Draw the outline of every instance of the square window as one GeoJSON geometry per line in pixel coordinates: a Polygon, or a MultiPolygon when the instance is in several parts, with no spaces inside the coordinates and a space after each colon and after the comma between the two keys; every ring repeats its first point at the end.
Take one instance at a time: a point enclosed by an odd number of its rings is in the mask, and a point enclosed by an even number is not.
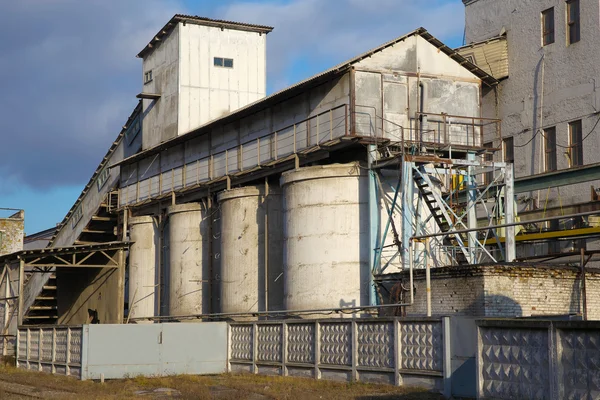
{"type": "Polygon", "coordinates": [[[569,123],[569,153],[570,167],[574,167],[583,165],[583,157],[582,134],[582,121],[580,120],[569,123]]]}
{"type": "Polygon", "coordinates": [[[544,161],[545,171],[548,172],[557,170],[557,160],[556,137],[556,127],[551,127],[543,130],[544,140],[544,161]]]}
{"type": "Polygon", "coordinates": [[[222,57],[214,57],[214,66],[218,66],[222,67],[224,61],[222,57]]]}
{"type": "Polygon", "coordinates": [[[514,160],[514,142],[513,137],[509,137],[504,139],[503,140],[503,148],[504,162],[511,162],[511,164],[514,160]]]}
{"type": "Polygon", "coordinates": [[[225,57],[223,66],[227,68],[233,68],[233,59],[226,58],[225,57]]]}
{"type": "Polygon", "coordinates": [[[555,40],[554,35],[554,8],[552,7],[542,12],[542,45],[545,46],[554,43],[555,40]]]}
{"type": "Polygon", "coordinates": [[[579,0],[569,0],[566,2],[567,10],[567,44],[572,44],[578,42],[580,39],[580,9],[579,0]]]}

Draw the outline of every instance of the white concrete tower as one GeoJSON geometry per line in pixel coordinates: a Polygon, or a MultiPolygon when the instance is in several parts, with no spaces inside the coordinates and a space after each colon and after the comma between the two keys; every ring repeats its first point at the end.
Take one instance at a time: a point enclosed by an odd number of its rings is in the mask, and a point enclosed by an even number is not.
{"type": "Polygon", "coordinates": [[[142,126],[143,135],[142,146],[143,151],[164,141],[189,132],[208,122],[264,97],[266,93],[266,34],[272,31],[271,27],[182,15],[175,15],[155,36],[138,55],[143,61],[143,89],[139,97],[144,98],[144,116],[142,126]]]}

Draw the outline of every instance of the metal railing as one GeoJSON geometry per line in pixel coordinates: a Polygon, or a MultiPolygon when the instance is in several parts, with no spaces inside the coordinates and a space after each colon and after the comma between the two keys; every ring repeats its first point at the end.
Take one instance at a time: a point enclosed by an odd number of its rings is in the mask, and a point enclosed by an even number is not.
{"type": "MultiPolygon", "coordinates": [[[[135,168],[125,180],[119,192],[119,207],[146,201],[182,189],[196,186],[254,169],[264,165],[280,161],[299,153],[308,152],[336,139],[353,134],[360,137],[374,137],[402,143],[402,145],[434,143],[440,145],[460,145],[478,147],[483,147],[483,137],[499,137],[500,121],[491,119],[428,113],[417,113],[415,120],[407,120],[408,127],[377,114],[375,107],[369,106],[355,105],[356,111],[352,112],[352,129],[349,129],[349,112],[347,104],[343,104],[267,134],[206,156],[195,159],[167,170],[146,177],[135,168]]],[[[162,155],[158,154],[153,162],[162,155]]]]}
{"type": "Polygon", "coordinates": [[[416,127],[410,130],[408,136],[403,137],[403,141],[426,144],[449,145],[455,145],[471,147],[483,147],[484,140],[497,141],[501,140],[501,121],[497,119],[484,118],[460,116],[455,115],[417,112],[414,120],[410,123],[416,127]]]}
{"type": "Polygon", "coordinates": [[[140,180],[133,176],[129,176],[120,192],[119,206],[138,203],[177,190],[220,179],[224,177],[253,169],[269,163],[276,162],[303,151],[307,151],[344,136],[348,135],[348,104],[343,104],[298,122],[292,124],[257,138],[195,160],[189,161],[182,165],[140,180]],[[130,180],[135,182],[127,185],[130,180]]]}

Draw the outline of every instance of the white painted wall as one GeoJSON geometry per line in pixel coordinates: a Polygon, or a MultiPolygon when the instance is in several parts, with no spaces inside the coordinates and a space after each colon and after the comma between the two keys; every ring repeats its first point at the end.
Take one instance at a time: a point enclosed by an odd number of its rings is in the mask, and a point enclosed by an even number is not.
{"type": "MultiPolygon", "coordinates": [[[[357,63],[355,76],[356,110],[355,122],[357,134],[382,136],[398,142],[401,138],[401,125],[405,130],[405,138],[409,139],[418,107],[419,96],[417,92],[419,83],[424,84],[424,98],[423,111],[435,114],[445,114],[472,117],[481,117],[480,96],[480,79],[421,37],[417,35],[395,44],[357,63]]],[[[465,144],[466,133],[462,132],[458,123],[452,143],[465,144]]],[[[430,115],[428,129],[438,129],[440,119],[430,115]]]]}
{"type": "Polygon", "coordinates": [[[154,147],[160,143],[193,130],[211,121],[266,96],[266,34],[186,23],[179,23],[173,30],[155,49],[144,57],[142,73],[143,92],[162,96],[157,100],[144,100],[143,149],[154,147]],[[233,68],[214,66],[214,57],[233,59],[233,68]],[[144,76],[148,71],[152,71],[153,78],[151,82],[143,84],[144,76]]]}
{"type": "MultiPolygon", "coordinates": [[[[467,43],[477,42],[498,35],[505,27],[507,35],[510,71],[509,78],[500,82],[497,92],[490,91],[484,95],[483,108],[485,116],[502,118],[502,135],[514,137],[515,149],[515,178],[543,173],[543,138],[541,134],[534,135],[540,128],[556,127],[558,146],[568,146],[568,122],[582,119],[583,137],[591,131],[599,117],[596,113],[600,108],[600,53],[597,48],[600,40],[599,0],[580,0],[581,16],[581,41],[570,45],[566,43],[566,7],[564,0],[480,0],[466,6],[466,35],[467,43]],[[551,7],[555,7],[555,43],[541,47],[541,12],[551,7]]],[[[600,188],[600,182],[595,181],[541,192],[525,194],[519,198],[524,200],[527,196],[535,200],[519,202],[520,210],[537,202],[538,207],[557,207],[568,204],[590,201],[590,184],[600,188]]],[[[583,164],[597,163],[600,146],[600,123],[584,142],[583,164]]],[[[565,147],[557,147],[557,164],[559,170],[569,168],[565,147]]]]}
{"type": "Polygon", "coordinates": [[[143,112],[144,116],[142,125],[143,139],[142,149],[147,149],[153,147],[162,142],[178,135],[178,111],[179,93],[178,80],[179,68],[179,38],[181,25],[177,25],[173,30],[157,47],[144,58],[141,76],[143,93],[160,94],[161,98],[157,100],[143,100],[143,112]],[[144,73],[152,70],[153,80],[144,84],[144,73]]]}
{"type": "Polygon", "coordinates": [[[266,34],[192,24],[180,25],[179,50],[180,54],[179,73],[179,84],[180,100],[178,116],[178,135],[184,134],[212,120],[264,97],[266,93],[266,34]],[[214,66],[214,57],[233,58],[233,68],[214,66]]]}

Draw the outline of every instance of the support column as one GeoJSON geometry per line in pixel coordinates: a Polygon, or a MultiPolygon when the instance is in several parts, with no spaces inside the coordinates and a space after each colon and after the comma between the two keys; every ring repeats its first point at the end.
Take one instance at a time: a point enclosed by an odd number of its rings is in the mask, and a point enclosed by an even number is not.
{"type": "MultiPolygon", "coordinates": [[[[505,168],[505,197],[504,201],[505,221],[506,224],[511,224],[515,222],[514,211],[514,179],[513,164],[508,162],[505,168]]],[[[505,228],[505,245],[506,261],[511,262],[515,260],[516,256],[515,229],[514,225],[505,228]]]]}
{"type": "Polygon", "coordinates": [[[376,145],[368,144],[367,154],[369,173],[369,183],[368,187],[369,194],[368,198],[369,208],[369,227],[370,225],[369,237],[369,304],[373,306],[378,303],[373,275],[381,270],[380,262],[376,261],[376,249],[379,245],[380,219],[379,205],[377,191],[377,181],[376,172],[372,169],[372,165],[375,160],[376,150],[376,145]]]}
{"type": "MultiPolygon", "coordinates": [[[[469,229],[477,229],[476,199],[477,199],[475,168],[476,167],[470,166],[467,169],[467,186],[468,190],[467,197],[467,224],[469,229]]],[[[477,231],[468,232],[468,242],[469,264],[476,264],[476,253],[477,231]]],[[[466,158],[470,161],[476,161],[476,155],[473,153],[468,153],[466,158]]]]}
{"type": "Polygon", "coordinates": [[[401,229],[402,235],[402,260],[404,269],[408,269],[409,265],[410,239],[413,234],[412,225],[414,213],[414,204],[413,200],[414,194],[413,190],[414,186],[413,178],[412,174],[414,163],[403,160],[402,163],[402,195],[401,199],[402,221],[402,225],[401,229]]]}

